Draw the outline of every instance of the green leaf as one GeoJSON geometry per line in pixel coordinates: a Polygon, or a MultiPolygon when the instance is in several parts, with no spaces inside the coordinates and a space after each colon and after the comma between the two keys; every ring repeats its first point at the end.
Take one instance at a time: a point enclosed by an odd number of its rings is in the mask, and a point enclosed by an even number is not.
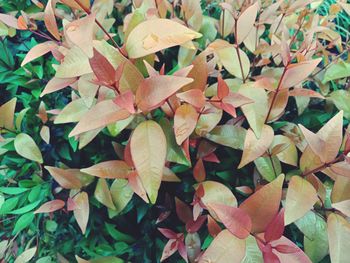
{"type": "Polygon", "coordinates": [[[336,90],[330,94],[330,98],[337,108],[344,111],[344,117],[349,120],[350,120],[350,95],[349,91],[345,90],[336,90]]]}
{"type": "Polygon", "coordinates": [[[28,212],[34,209],[40,204],[41,200],[39,200],[35,202],[22,207],[18,209],[12,211],[7,214],[23,214],[28,212]]]}
{"type": "Polygon", "coordinates": [[[281,168],[281,164],[279,160],[276,156],[272,156],[271,158],[267,157],[260,157],[254,161],[255,164],[257,169],[264,179],[265,179],[269,182],[273,181],[282,171],[281,168]]]}
{"type": "Polygon", "coordinates": [[[13,234],[14,235],[21,231],[27,227],[33,222],[34,218],[34,214],[31,212],[29,213],[23,214],[23,215],[19,217],[15,224],[12,235],[13,234]]]}
{"type": "Polygon", "coordinates": [[[0,192],[5,193],[3,194],[15,195],[20,194],[29,190],[28,188],[14,187],[0,187],[0,192]]]}
{"type": "Polygon", "coordinates": [[[328,67],[328,68],[326,71],[322,82],[325,83],[332,80],[340,79],[345,78],[350,76],[350,63],[343,61],[338,62],[340,63],[335,63],[328,67]]]}
{"type": "Polygon", "coordinates": [[[43,163],[43,160],[42,155],[38,147],[32,138],[28,135],[24,133],[21,133],[16,136],[14,143],[15,148],[17,153],[23,157],[30,160],[41,163],[43,163]]]}

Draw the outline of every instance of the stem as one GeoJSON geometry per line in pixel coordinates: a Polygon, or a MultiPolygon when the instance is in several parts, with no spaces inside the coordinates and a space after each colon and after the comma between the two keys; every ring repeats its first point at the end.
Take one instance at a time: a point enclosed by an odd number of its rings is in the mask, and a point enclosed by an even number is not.
{"type": "Polygon", "coordinates": [[[241,72],[242,76],[243,83],[245,83],[245,79],[243,69],[242,63],[239,50],[239,46],[237,40],[237,23],[238,19],[235,19],[235,47],[237,55],[239,62],[241,72]]]}
{"type": "MultiPolygon", "coordinates": [[[[116,48],[117,48],[119,52],[123,55],[123,53],[118,45],[115,41],[103,26],[96,18],[95,21],[95,22],[99,27],[111,41],[116,48]]],[[[89,15],[91,14],[91,10],[83,5],[80,1],[81,0],[72,0],[75,2],[89,15]]]]}
{"type": "Polygon", "coordinates": [[[301,175],[302,177],[306,177],[308,175],[318,172],[322,170],[339,161],[344,158],[344,154],[342,154],[340,155],[332,161],[330,162],[324,163],[321,165],[311,170],[306,172],[304,171],[301,175]]]}
{"type": "Polygon", "coordinates": [[[166,102],[169,107],[171,110],[173,114],[175,114],[175,110],[174,109],[169,101],[169,99],[166,99],[166,102]]]}
{"type": "Polygon", "coordinates": [[[268,113],[265,120],[265,124],[267,122],[269,118],[275,102],[277,97],[277,95],[279,91],[281,88],[282,81],[287,71],[287,68],[289,64],[289,61],[286,66],[285,66],[282,74],[280,79],[276,90],[273,96],[270,107],[269,108],[268,113]]]}

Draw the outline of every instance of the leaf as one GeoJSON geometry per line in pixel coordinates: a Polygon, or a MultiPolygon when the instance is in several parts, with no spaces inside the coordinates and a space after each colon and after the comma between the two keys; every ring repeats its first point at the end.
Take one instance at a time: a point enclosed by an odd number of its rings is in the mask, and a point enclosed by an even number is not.
{"type": "Polygon", "coordinates": [[[16,17],[12,16],[13,15],[5,14],[1,13],[0,16],[0,21],[10,27],[17,29],[19,29],[18,24],[16,17]]]}
{"type": "Polygon", "coordinates": [[[73,212],[76,220],[83,234],[85,234],[88,221],[89,217],[89,201],[88,194],[85,192],[81,192],[77,194],[73,199],[76,205],[76,207],[73,212]]]}
{"type": "Polygon", "coordinates": [[[328,228],[329,248],[331,262],[347,262],[349,258],[350,245],[349,241],[350,237],[350,224],[344,218],[339,215],[333,213],[328,216],[327,224],[328,228]]]}
{"type": "Polygon", "coordinates": [[[284,174],[280,174],[275,180],[261,188],[247,199],[240,205],[240,208],[247,212],[252,220],[252,232],[256,233],[263,232],[274,217],[277,213],[279,208],[282,194],[282,187],[284,179],[284,174]]]}
{"type": "Polygon", "coordinates": [[[261,132],[261,136],[258,140],[256,137],[252,130],[253,129],[248,129],[245,139],[243,153],[240,164],[239,163],[238,169],[242,168],[243,167],[247,164],[256,159],[262,155],[267,151],[273,140],[274,135],[274,131],[273,130],[270,126],[266,125],[264,125],[261,132]]]}
{"type": "Polygon", "coordinates": [[[284,232],[285,224],[284,216],[285,212],[283,207],[280,211],[274,218],[267,226],[264,234],[264,238],[266,242],[269,242],[280,239],[282,236],[284,232]]]}
{"type": "MultiPolygon", "coordinates": [[[[204,195],[201,199],[201,201],[205,206],[209,206],[207,208],[210,214],[217,220],[219,220],[214,211],[210,208],[209,204],[220,204],[235,207],[237,207],[237,202],[236,198],[233,194],[230,189],[225,186],[225,185],[218,182],[212,181],[206,181],[200,184],[203,186],[204,191],[204,195]]],[[[197,190],[198,186],[196,186],[197,190]]]]}
{"type": "Polygon", "coordinates": [[[165,136],[161,127],[155,121],[144,121],[136,127],[131,137],[131,142],[130,146],[132,159],[134,163],[143,185],[147,193],[151,203],[155,203],[163,174],[163,170],[165,162],[167,146],[165,136]]]}
{"type": "Polygon", "coordinates": [[[203,93],[200,89],[192,89],[181,93],[177,93],[176,96],[180,99],[190,104],[196,108],[201,108],[205,105],[205,101],[206,99],[203,93]]]}
{"type": "MultiPolygon", "coordinates": [[[[34,219],[34,215],[31,211],[20,216],[17,220],[14,226],[12,233],[14,235],[18,234],[18,233],[26,228],[31,224],[32,224],[34,219]]],[[[1,256],[1,252],[0,254],[1,256]]]]}
{"type": "Polygon", "coordinates": [[[74,78],[61,78],[53,77],[47,84],[42,92],[41,91],[40,97],[42,97],[47,94],[60,90],[74,83],[78,79],[74,78]]]}
{"type": "Polygon", "coordinates": [[[262,130],[263,129],[268,112],[268,98],[266,93],[263,89],[259,88],[251,87],[243,87],[239,89],[239,93],[248,98],[249,98],[255,102],[241,106],[242,111],[247,119],[251,129],[253,130],[256,135],[256,137],[260,138],[262,130]]]}
{"type": "Polygon", "coordinates": [[[70,169],[61,169],[56,167],[48,166],[43,167],[49,172],[51,176],[53,176],[56,181],[60,184],[60,186],[66,189],[77,189],[82,187],[82,185],[80,181],[77,176],[76,171],[80,172],[78,171],[80,170],[70,169]]]}
{"type": "Polygon", "coordinates": [[[340,202],[334,203],[333,202],[332,207],[343,213],[345,215],[349,217],[350,217],[350,200],[345,200],[340,202]]]}
{"type": "Polygon", "coordinates": [[[182,77],[171,76],[161,75],[156,76],[144,79],[138,88],[136,94],[135,100],[138,107],[140,109],[143,111],[149,111],[158,107],[168,98],[179,90],[184,86],[192,82],[193,79],[182,77]]]}
{"type": "Polygon", "coordinates": [[[277,157],[280,161],[293,166],[297,166],[298,160],[298,155],[296,147],[294,143],[291,139],[286,136],[280,135],[275,135],[272,143],[270,147],[272,148],[279,144],[286,144],[287,146],[280,152],[276,155],[277,157]]]}
{"type": "Polygon", "coordinates": [[[281,87],[284,88],[289,88],[295,86],[305,80],[314,70],[320,62],[321,62],[322,58],[312,60],[299,62],[300,63],[290,64],[287,68],[286,73],[285,73],[281,82],[281,87]]]}
{"type": "Polygon", "coordinates": [[[177,144],[180,145],[191,135],[194,130],[195,129],[198,118],[198,114],[196,110],[189,104],[184,104],[177,108],[174,117],[174,131],[177,144]]]}
{"type": "Polygon", "coordinates": [[[56,2],[52,0],[48,0],[46,7],[44,11],[44,22],[47,29],[56,39],[56,40],[60,40],[60,35],[57,24],[54,11],[56,2]]]}
{"type": "Polygon", "coordinates": [[[18,98],[13,98],[0,106],[0,129],[3,128],[10,129],[8,130],[13,130],[14,128],[14,116],[17,99],[18,98]]]}
{"type": "Polygon", "coordinates": [[[241,79],[244,77],[244,79],[248,76],[250,69],[250,63],[249,59],[247,55],[244,51],[240,49],[236,50],[233,46],[228,46],[230,47],[219,48],[221,49],[216,50],[216,52],[222,64],[229,73],[234,76],[241,79]],[[240,64],[239,59],[240,57],[241,61],[241,64],[240,64]],[[240,66],[242,63],[242,67],[241,71],[241,66],[240,66]],[[242,77],[242,70],[243,71],[243,75],[242,77]],[[239,51],[239,55],[238,57],[238,53],[239,51]]]}
{"type": "Polygon", "coordinates": [[[113,203],[111,193],[109,189],[108,185],[105,179],[103,178],[99,178],[95,189],[94,196],[99,202],[109,208],[114,210],[115,208],[114,204],[113,203]]]}
{"type": "Polygon", "coordinates": [[[80,171],[97,177],[104,178],[115,179],[117,178],[122,179],[126,179],[132,168],[123,161],[117,160],[111,160],[113,161],[108,161],[99,163],[90,167],[82,169],[80,171]]]}
{"type": "Polygon", "coordinates": [[[176,213],[179,219],[185,224],[193,219],[192,214],[192,212],[190,208],[186,203],[182,202],[179,198],[175,197],[175,207],[176,213]]]}
{"type": "Polygon", "coordinates": [[[252,29],[254,25],[257,15],[259,7],[258,1],[243,11],[241,15],[238,17],[237,24],[236,29],[237,27],[236,39],[237,45],[241,44],[248,35],[249,33],[252,29]]]}
{"type": "Polygon", "coordinates": [[[38,209],[34,211],[34,214],[41,213],[50,213],[61,209],[65,206],[65,202],[62,200],[56,199],[45,203],[38,208],[38,209]]]}
{"type": "Polygon", "coordinates": [[[18,256],[14,262],[15,263],[26,263],[30,261],[34,256],[37,250],[37,247],[32,247],[32,248],[25,250],[22,254],[18,256]]]}
{"type": "Polygon", "coordinates": [[[79,47],[89,58],[93,56],[94,54],[93,49],[93,45],[95,14],[89,14],[89,15],[69,23],[65,27],[65,34],[70,41],[75,45],[79,47]]]}
{"type": "Polygon", "coordinates": [[[126,48],[129,58],[138,58],[143,57],[147,55],[152,54],[164,49],[175,46],[183,44],[187,42],[196,38],[200,38],[202,35],[172,20],[166,19],[150,19],[142,22],[135,27],[130,33],[127,39],[126,44],[126,48]]]}
{"type": "Polygon", "coordinates": [[[338,90],[334,91],[330,94],[330,98],[331,100],[339,110],[343,110],[344,112],[344,117],[349,120],[350,120],[350,95],[349,91],[345,90],[338,90]]]}
{"type": "Polygon", "coordinates": [[[83,99],[77,99],[72,101],[64,107],[62,111],[57,115],[54,121],[55,124],[60,124],[74,122],[78,122],[86,113],[89,109],[86,105],[83,99]]]}
{"type": "Polygon", "coordinates": [[[244,258],[241,263],[263,263],[263,257],[261,252],[257,244],[257,242],[255,238],[251,235],[249,237],[245,239],[246,243],[246,253],[244,258]]]}
{"type": "Polygon", "coordinates": [[[206,176],[205,168],[203,162],[204,161],[200,158],[199,158],[193,170],[193,175],[196,181],[199,182],[203,182],[205,180],[206,176]]]}
{"type": "Polygon", "coordinates": [[[329,66],[325,72],[324,77],[322,81],[322,83],[325,83],[329,81],[346,78],[347,77],[350,75],[350,63],[347,62],[342,60],[340,60],[336,63],[333,63],[329,66]]]}
{"type": "Polygon", "coordinates": [[[326,155],[325,157],[326,151],[324,151],[326,144],[326,142],[320,138],[317,134],[315,134],[303,126],[304,125],[299,124],[299,127],[303,134],[308,144],[314,153],[315,154],[320,158],[322,162],[326,162],[326,155]]]}
{"type": "Polygon", "coordinates": [[[116,71],[111,63],[100,53],[95,49],[93,49],[93,56],[89,60],[90,65],[93,71],[97,78],[100,82],[105,83],[109,85],[113,85],[115,82],[115,73],[116,71]]]}
{"type": "Polygon", "coordinates": [[[40,137],[44,140],[46,144],[49,144],[50,142],[50,130],[48,126],[44,125],[43,125],[40,131],[40,137]]]}
{"type": "Polygon", "coordinates": [[[130,114],[127,110],[119,108],[112,100],[105,100],[100,102],[95,105],[87,112],[83,116],[75,127],[68,136],[72,137],[85,132],[90,131],[98,128],[102,128],[106,126],[111,123],[128,118],[130,114]]]}
{"type": "Polygon", "coordinates": [[[51,41],[47,41],[47,42],[37,44],[27,53],[24,59],[21,64],[21,68],[22,67],[28,63],[48,53],[49,52],[54,50],[58,48],[58,46],[55,42],[51,41]]]}
{"type": "Polygon", "coordinates": [[[43,163],[43,159],[40,150],[33,139],[28,135],[24,133],[19,133],[16,137],[14,141],[14,145],[17,153],[21,156],[25,158],[39,163],[43,163]]]}
{"type": "Polygon", "coordinates": [[[269,182],[273,181],[282,171],[280,162],[275,155],[270,158],[271,157],[260,157],[253,161],[256,167],[256,168],[263,178],[269,182]]]}
{"type": "Polygon", "coordinates": [[[126,206],[132,198],[134,193],[134,192],[129,185],[127,180],[123,179],[115,179],[112,184],[110,190],[110,191],[115,208],[116,213],[119,214],[126,206]]]}
{"type": "Polygon", "coordinates": [[[220,220],[231,233],[237,237],[241,239],[246,239],[250,234],[252,224],[251,220],[248,214],[242,209],[221,204],[214,204],[207,204],[215,213],[220,220]]]}
{"type": "MultiPolygon", "coordinates": [[[[78,4],[77,3],[75,0],[60,0],[62,3],[74,9],[82,10],[82,7],[78,4]]],[[[88,0],[82,0],[78,1],[86,8],[89,9],[90,7],[90,1],[88,0]]]]}
{"type": "Polygon", "coordinates": [[[91,73],[93,71],[92,70],[90,66],[88,57],[85,54],[79,47],[75,46],[73,46],[65,55],[63,62],[57,67],[55,77],[64,79],[65,78],[70,78],[77,77],[82,75],[91,73]]]}
{"type": "Polygon", "coordinates": [[[244,144],[244,140],[246,136],[246,130],[243,128],[237,125],[220,125],[222,126],[217,126],[209,133],[204,136],[209,140],[219,144],[230,147],[234,149],[238,149],[243,150],[244,144]]]}
{"type": "Polygon", "coordinates": [[[215,238],[207,249],[200,258],[198,262],[201,263],[213,262],[218,263],[228,263],[226,262],[235,263],[240,263],[245,255],[245,241],[236,237],[227,230],[222,230],[215,238]]]}
{"type": "Polygon", "coordinates": [[[286,198],[285,213],[285,224],[287,225],[291,223],[304,216],[311,209],[318,199],[317,193],[313,186],[309,182],[302,178],[298,176],[293,176],[290,181],[289,184],[286,198]]]}

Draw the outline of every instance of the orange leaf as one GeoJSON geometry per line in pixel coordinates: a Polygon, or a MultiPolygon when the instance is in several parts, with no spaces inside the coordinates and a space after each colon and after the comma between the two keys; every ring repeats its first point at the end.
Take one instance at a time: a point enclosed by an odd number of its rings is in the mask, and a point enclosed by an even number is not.
{"type": "Polygon", "coordinates": [[[180,93],[176,94],[177,97],[182,100],[190,104],[195,107],[200,109],[201,108],[204,106],[206,98],[205,97],[202,91],[198,89],[193,89],[180,93]]]}
{"type": "Polygon", "coordinates": [[[193,175],[196,181],[199,182],[203,182],[205,180],[206,176],[205,168],[203,162],[201,158],[199,158],[193,170],[193,175]]]}
{"type": "Polygon", "coordinates": [[[175,93],[184,86],[192,82],[194,79],[172,76],[160,75],[144,79],[141,83],[137,90],[136,94],[136,98],[135,98],[137,106],[143,111],[149,111],[154,109],[162,105],[166,99],[175,93]]]}
{"type": "Polygon", "coordinates": [[[111,100],[107,100],[99,102],[95,105],[86,113],[82,117],[79,122],[71,132],[69,135],[71,137],[85,132],[104,127],[111,123],[128,118],[130,114],[127,110],[121,109],[111,100]]]}
{"type": "Polygon", "coordinates": [[[89,217],[89,201],[88,194],[85,192],[81,192],[77,194],[73,199],[76,205],[76,207],[73,212],[79,226],[83,234],[85,234],[88,221],[89,217]]]}
{"type": "Polygon", "coordinates": [[[87,168],[81,169],[81,172],[85,173],[102,178],[107,178],[111,179],[120,178],[124,179],[128,178],[128,174],[130,173],[131,169],[124,161],[116,160],[111,160],[113,161],[108,161],[102,162],[87,168]]]}
{"type": "Polygon", "coordinates": [[[48,42],[41,43],[34,46],[26,55],[24,59],[21,64],[21,68],[22,67],[26,64],[40,57],[53,50],[58,48],[58,46],[55,42],[51,41],[46,41],[48,42]]]}
{"type": "MultiPolygon", "coordinates": [[[[83,10],[79,4],[74,0],[60,0],[62,3],[74,9],[76,9],[83,10]]],[[[84,8],[89,9],[90,7],[90,1],[88,0],[79,0],[79,1],[83,6],[84,8]]]]}
{"type": "Polygon", "coordinates": [[[149,203],[149,201],[147,197],[147,193],[146,192],[139,176],[136,171],[134,171],[129,174],[128,181],[130,186],[133,191],[147,203],[149,203]]]}
{"type": "Polygon", "coordinates": [[[94,55],[93,47],[93,43],[95,20],[95,16],[94,14],[90,14],[80,19],[74,21],[66,25],[65,30],[65,34],[71,42],[77,46],[90,58],[94,55]]]}
{"type": "Polygon", "coordinates": [[[45,166],[44,168],[49,172],[60,185],[62,187],[68,189],[77,189],[82,187],[82,185],[80,181],[77,176],[76,172],[79,171],[75,169],[63,169],[55,167],[49,166],[45,166]]]}
{"type": "Polygon", "coordinates": [[[289,88],[294,86],[305,80],[314,70],[323,58],[319,58],[314,60],[304,61],[294,64],[290,64],[287,68],[286,72],[283,77],[281,84],[282,89],[283,88],[289,88]]]}
{"type": "Polygon", "coordinates": [[[179,219],[185,224],[191,220],[192,220],[192,212],[188,205],[176,197],[175,198],[175,203],[176,213],[179,219]]]}
{"type": "Polygon", "coordinates": [[[55,1],[51,0],[48,0],[46,7],[44,11],[44,20],[47,30],[57,39],[55,40],[60,40],[60,35],[57,24],[54,11],[55,7],[55,1]]]}
{"type": "Polygon", "coordinates": [[[176,110],[174,118],[174,131],[176,139],[177,144],[180,145],[191,135],[194,130],[195,129],[199,114],[197,112],[190,104],[183,104],[176,110]]]}
{"type": "Polygon", "coordinates": [[[274,131],[273,130],[270,126],[266,125],[264,125],[262,129],[260,138],[258,140],[252,130],[253,129],[248,129],[247,133],[245,138],[244,147],[242,158],[238,168],[239,169],[243,167],[247,164],[256,159],[262,155],[267,151],[273,140],[274,135],[274,131]]]}
{"type": "Polygon", "coordinates": [[[231,233],[240,239],[244,239],[248,237],[250,233],[252,226],[252,222],[248,214],[243,210],[239,208],[229,206],[220,204],[208,204],[209,207],[214,211],[220,220],[231,233]]]}
{"type": "Polygon", "coordinates": [[[252,232],[258,233],[265,231],[267,226],[276,215],[280,206],[280,204],[282,193],[282,187],[284,179],[284,174],[280,174],[275,180],[261,188],[247,199],[240,205],[240,208],[246,211],[252,220],[252,232]]]}
{"type": "Polygon", "coordinates": [[[62,200],[57,199],[45,203],[38,208],[38,209],[34,211],[34,214],[39,213],[50,213],[61,209],[65,206],[65,202],[62,200]]]}

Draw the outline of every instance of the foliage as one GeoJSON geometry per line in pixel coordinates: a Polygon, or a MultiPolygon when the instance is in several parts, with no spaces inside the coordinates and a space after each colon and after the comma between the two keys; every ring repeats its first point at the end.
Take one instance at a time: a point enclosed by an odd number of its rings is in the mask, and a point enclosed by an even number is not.
{"type": "Polygon", "coordinates": [[[0,1],[0,106],[0,262],[183,262],[347,262],[349,256],[350,218],[350,137],[348,124],[350,117],[350,97],[349,90],[350,64],[348,36],[350,5],[343,1],[277,1],[121,0],[48,0],[45,4],[37,0],[0,1]]]}

